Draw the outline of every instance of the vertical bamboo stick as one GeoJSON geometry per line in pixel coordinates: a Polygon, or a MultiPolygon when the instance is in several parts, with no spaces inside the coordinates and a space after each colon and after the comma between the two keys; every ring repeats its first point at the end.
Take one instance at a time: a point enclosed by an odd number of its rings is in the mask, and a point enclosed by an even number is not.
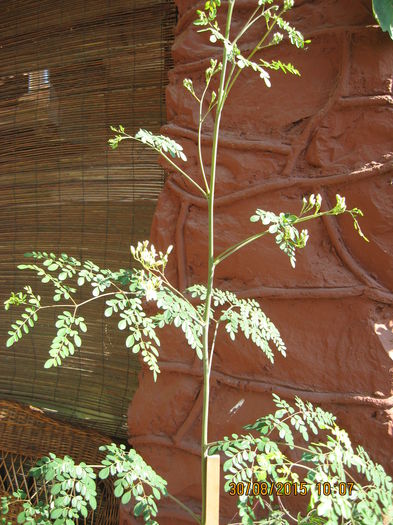
{"type": "Polygon", "coordinates": [[[207,486],[206,509],[206,525],[219,525],[219,508],[220,486],[220,455],[207,456],[207,469],[206,482],[207,486]]]}

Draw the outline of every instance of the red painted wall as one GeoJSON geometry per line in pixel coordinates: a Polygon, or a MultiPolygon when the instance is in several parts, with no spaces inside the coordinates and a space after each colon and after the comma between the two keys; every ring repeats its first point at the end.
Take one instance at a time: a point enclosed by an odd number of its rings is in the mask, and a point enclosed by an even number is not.
{"type": "MultiPolygon", "coordinates": [[[[272,87],[269,91],[256,75],[244,74],[228,102],[223,119],[217,190],[216,243],[218,252],[256,229],[248,220],[256,208],[297,212],[303,194],[320,192],[326,203],[334,203],[336,192],[346,196],[348,205],[360,207],[365,213],[362,225],[371,242],[367,244],[354,233],[350,218],[330,218],[311,225],[309,246],[299,255],[296,269],[292,271],[287,257],[269,240],[254,244],[218,267],[216,285],[240,292],[243,296],[257,298],[279,329],[288,347],[288,358],[278,357],[273,367],[250,342],[239,338],[235,345],[224,335],[219,337],[213,375],[210,439],[234,432],[271,409],[271,391],[287,397],[297,395],[318,403],[336,414],[355,442],[364,444],[377,460],[393,471],[392,458],[393,403],[392,390],[393,328],[392,201],[393,144],[392,95],[393,45],[388,36],[377,27],[371,13],[371,0],[298,0],[292,15],[294,23],[313,42],[305,52],[286,44],[267,56],[293,62],[301,70],[302,78],[272,74],[272,87]]],[[[162,374],[155,386],[148,371],[141,374],[140,385],[129,409],[130,442],[168,479],[171,492],[197,508],[200,489],[199,440],[201,409],[201,365],[180,335],[168,330],[162,340],[162,374]]],[[[206,280],[206,208],[191,188],[172,173],[158,203],[151,238],[160,248],[176,245],[169,275],[181,287],[206,280]]],[[[168,124],[163,131],[183,143],[192,173],[197,178],[196,151],[197,108],[182,86],[183,77],[191,77],[196,87],[201,86],[208,57],[217,52],[206,36],[197,34],[193,25],[195,6],[192,0],[177,0],[180,17],[173,51],[175,63],[167,93],[168,124]]],[[[169,505],[161,512],[160,524],[183,523],[181,516],[169,505]]],[[[236,25],[244,20],[253,2],[237,0],[236,25]]],[[[222,500],[223,523],[231,517],[228,500],[222,500]]],[[[212,130],[211,120],[206,127],[207,136],[212,130]]],[[[209,141],[207,137],[205,155],[208,160],[209,141]]]]}

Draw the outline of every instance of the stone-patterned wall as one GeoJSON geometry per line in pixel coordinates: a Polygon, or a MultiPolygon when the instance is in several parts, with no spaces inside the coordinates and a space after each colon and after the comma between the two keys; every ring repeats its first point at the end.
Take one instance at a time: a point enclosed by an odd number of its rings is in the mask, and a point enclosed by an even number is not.
{"type": "MultiPolygon", "coordinates": [[[[234,290],[247,297],[256,297],[279,328],[288,348],[288,358],[277,357],[274,367],[247,341],[239,338],[234,346],[224,334],[219,338],[214,362],[210,436],[212,440],[237,430],[271,409],[271,391],[283,396],[302,396],[336,413],[355,441],[363,444],[391,471],[393,401],[392,392],[393,326],[392,291],[392,194],[393,146],[392,95],[393,43],[376,25],[371,13],[371,0],[297,0],[292,20],[313,42],[305,52],[286,44],[270,55],[296,64],[302,72],[301,78],[272,74],[272,89],[268,90],[256,75],[244,74],[230,98],[223,119],[217,190],[216,237],[217,253],[256,229],[248,220],[256,207],[278,211],[298,210],[302,195],[320,191],[326,204],[333,203],[336,192],[346,196],[349,206],[362,208],[365,214],[362,225],[371,242],[367,244],[354,233],[350,218],[328,218],[312,225],[309,247],[299,254],[296,270],[292,270],[286,257],[268,239],[254,244],[218,267],[216,285],[234,290]]],[[[162,340],[162,374],[155,386],[149,373],[142,373],[139,388],[129,409],[130,442],[168,479],[171,492],[197,508],[200,488],[199,441],[201,409],[201,366],[180,336],[169,330],[162,340]]],[[[206,205],[173,173],[165,185],[155,216],[151,240],[162,248],[175,244],[171,277],[181,288],[206,279],[206,205]]],[[[182,86],[183,77],[192,77],[195,86],[201,86],[208,56],[217,52],[204,35],[198,35],[192,25],[196,4],[191,0],[177,0],[180,15],[173,52],[175,63],[167,93],[168,125],[162,130],[184,144],[192,174],[198,177],[196,158],[197,108],[182,86]]],[[[170,504],[162,511],[160,524],[188,523],[170,504]]],[[[235,20],[243,21],[254,2],[237,0],[235,20]]],[[[222,499],[223,524],[231,516],[230,501],[222,499]]],[[[205,156],[208,161],[212,120],[206,126],[205,156]]],[[[252,34],[246,45],[252,46],[252,34]]]]}

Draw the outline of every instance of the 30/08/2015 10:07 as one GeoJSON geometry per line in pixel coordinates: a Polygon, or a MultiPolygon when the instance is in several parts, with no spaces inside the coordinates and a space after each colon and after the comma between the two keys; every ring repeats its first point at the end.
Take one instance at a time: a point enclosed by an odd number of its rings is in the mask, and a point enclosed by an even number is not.
{"type": "MultiPolygon", "coordinates": [[[[309,489],[308,485],[304,482],[278,482],[274,483],[260,482],[231,482],[230,485],[229,495],[234,496],[250,495],[259,496],[270,496],[274,495],[281,496],[306,496],[309,489]]],[[[348,482],[341,482],[336,485],[333,485],[327,482],[319,482],[314,485],[319,496],[323,495],[327,496],[331,494],[333,490],[337,490],[341,496],[347,495],[351,495],[354,483],[348,482]]]]}

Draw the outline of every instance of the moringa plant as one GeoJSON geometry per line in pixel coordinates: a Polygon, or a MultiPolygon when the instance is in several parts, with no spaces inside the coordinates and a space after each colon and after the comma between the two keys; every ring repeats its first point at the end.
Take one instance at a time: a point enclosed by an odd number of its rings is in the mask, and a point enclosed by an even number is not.
{"type": "MultiPolygon", "coordinates": [[[[272,235],[279,249],[287,255],[291,266],[295,267],[297,250],[306,247],[309,233],[299,225],[325,216],[350,215],[359,234],[364,237],[356,219],[363,214],[358,208],[348,209],[344,197],[337,195],[334,207],[325,210],[320,195],[304,196],[299,213],[258,210],[250,218],[253,230],[248,237],[218,253],[215,247],[214,222],[217,163],[221,119],[226,102],[239,76],[247,73],[259,75],[268,90],[271,86],[270,69],[296,75],[301,73],[291,64],[265,58],[264,50],[278,46],[284,39],[301,50],[308,42],[286,19],[286,14],[293,6],[293,0],[257,0],[250,16],[235,36],[232,30],[235,0],[228,0],[224,27],[217,17],[220,0],[207,0],[194,23],[222,52],[222,59],[212,58],[205,72],[205,86],[200,92],[189,78],[184,80],[184,87],[199,106],[198,153],[200,176],[197,180],[187,172],[187,159],[182,146],[170,138],[141,129],[134,135],[128,134],[123,126],[111,128],[115,135],[109,142],[114,150],[125,140],[139,141],[157,152],[207,203],[208,225],[207,235],[208,243],[206,283],[179,290],[167,278],[165,271],[172,246],[162,253],[146,240],[131,248],[131,256],[139,264],[130,269],[111,270],[100,268],[90,260],[82,262],[72,257],[44,252],[25,254],[33,261],[18,267],[36,273],[43,283],[52,284],[54,304],[44,305],[29,285],[22,292],[12,293],[4,306],[26,306],[23,315],[11,325],[7,346],[12,346],[35,325],[42,309],[53,308],[59,310],[46,368],[59,366],[82,345],[82,338],[88,327],[81,311],[88,302],[102,300],[106,302],[105,317],[118,317],[118,328],[125,332],[125,346],[142,359],[157,381],[159,374],[159,330],[172,323],[183,332],[190,351],[194,351],[203,366],[203,406],[201,436],[201,513],[197,514],[168,492],[165,481],[147,465],[137,452],[113,445],[103,448],[106,457],[96,469],[100,478],[114,477],[114,493],[126,505],[132,499],[134,515],[141,516],[148,525],[157,524],[157,501],[163,496],[175,501],[199,524],[206,525],[206,465],[208,455],[219,452],[225,455],[226,491],[237,498],[239,519],[242,524],[337,523],[379,524],[392,506],[392,482],[380,466],[373,463],[363,449],[353,450],[347,434],[336,425],[334,416],[299,399],[292,405],[274,395],[277,411],[260,419],[245,429],[250,432],[213,443],[209,441],[209,409],[210,383],[217,333],[223,329],[232,342],[241,334],[252,342],[273,364],[276,351],[285,356],[286,348],[277,328],[265,314],[256,300],[240,298],[234,292],[217,289],[214,285],[215,270],[224,260],[265,236],[272,235]],[[202,153],[203,126],[209,114],[214,120],[209,170],[205,164],[202,153]],[[285,500],[289,494],[305,497],[304,513],[293,517],[285,500]],[[243,37],[251,29],[259,29],[259,36],[251,51],[245,49],[243,37]],[[80,303],[75,296],[80,287],[88,287],[93,295],[80,303]],[[147,314],[146,304],[155,303],[155,313],[147,314]],[[310,432],[321,440],[309,443],[310,432]]],[[[41,487],[48,486],[49,499],[38,506],[26,501],[17,523],[71,524],[76,516],[83,516],[96,505],[95,470],[83,464],[76,466],[70,458],[59,459],[52,455],[39,461],[31,474],[40,480],[41,487]]],[[[4,516],[11,501],[4,500],[4,516]]]]}

